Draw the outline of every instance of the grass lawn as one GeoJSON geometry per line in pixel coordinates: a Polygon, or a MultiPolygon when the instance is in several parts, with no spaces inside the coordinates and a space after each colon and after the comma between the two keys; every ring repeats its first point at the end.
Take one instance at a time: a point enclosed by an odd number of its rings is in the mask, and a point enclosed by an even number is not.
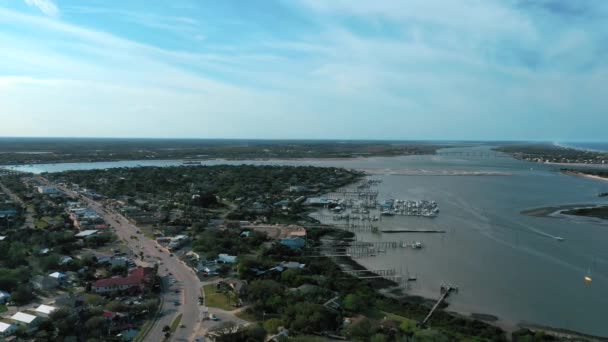
{"type": "Polygon", "coordinates": [[[4,313],[4,312],[8,311],[8,308],[4,305],[0,305],[0,313],[4,313]]]}
{"type": "Polygon", "coordinates": [[[234,310],[234,307],[231,306],[228,296],[225,294],[216,292],[216,284],[211,284],[209,285],[205,285],[204,288],[205,305],[209,307],[219,308],[223,310],[230,311],[234,310]]]}
{"type": "Polygon", "coordinates": [[[44,229],[48,227],[49,225],[46,221],[42,220],[36,220],[34,224],[36,228],[40,229],[44,229]]]}

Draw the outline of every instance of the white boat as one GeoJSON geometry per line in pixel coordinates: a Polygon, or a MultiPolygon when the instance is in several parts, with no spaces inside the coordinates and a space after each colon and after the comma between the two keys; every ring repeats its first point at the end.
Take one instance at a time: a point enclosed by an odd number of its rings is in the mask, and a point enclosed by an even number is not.
{"type": "Polygon", "coordinates": [[[555,240],[562,242],[560,241],[564,241],[564,238],[557,236],[553,238],[557,239],[555,240]]]}

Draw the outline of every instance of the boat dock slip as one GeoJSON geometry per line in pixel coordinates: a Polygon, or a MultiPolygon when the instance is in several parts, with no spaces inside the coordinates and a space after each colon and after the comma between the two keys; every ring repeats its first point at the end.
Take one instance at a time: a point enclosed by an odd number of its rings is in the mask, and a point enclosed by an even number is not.
{"type": "Polygon", "coordinates": [[[417,229],[399,229],[395,230],[381,230],[382,233],[446,233],[446,231],[444,230],[437,230],[421,229],[415,230],[417,229]]]}

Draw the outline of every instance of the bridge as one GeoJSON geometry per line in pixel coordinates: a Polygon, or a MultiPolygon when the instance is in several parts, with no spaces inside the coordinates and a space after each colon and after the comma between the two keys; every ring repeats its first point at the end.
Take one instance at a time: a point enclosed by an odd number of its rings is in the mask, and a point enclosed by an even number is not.
{"type": "Polygon", "coordinates": [[[507,154],[501,152],[491,151],[442,151],[435,154],[441,156],[454,157],[476,159],[502,158],[511,158],[511,156],[507,154]]]}

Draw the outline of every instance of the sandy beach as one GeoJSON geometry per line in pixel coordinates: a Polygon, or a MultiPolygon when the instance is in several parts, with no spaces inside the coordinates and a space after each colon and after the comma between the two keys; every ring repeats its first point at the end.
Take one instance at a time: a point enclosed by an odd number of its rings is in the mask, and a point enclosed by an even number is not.
{"type": "Polygon", "coordinates": [[[584,174],[586,173],[567,171],[565,171],[562,173],[574,176],[580,177],[597,180],[605,182],[608,182],[608,178],[606,178],[594,175],[584,174]]]}

